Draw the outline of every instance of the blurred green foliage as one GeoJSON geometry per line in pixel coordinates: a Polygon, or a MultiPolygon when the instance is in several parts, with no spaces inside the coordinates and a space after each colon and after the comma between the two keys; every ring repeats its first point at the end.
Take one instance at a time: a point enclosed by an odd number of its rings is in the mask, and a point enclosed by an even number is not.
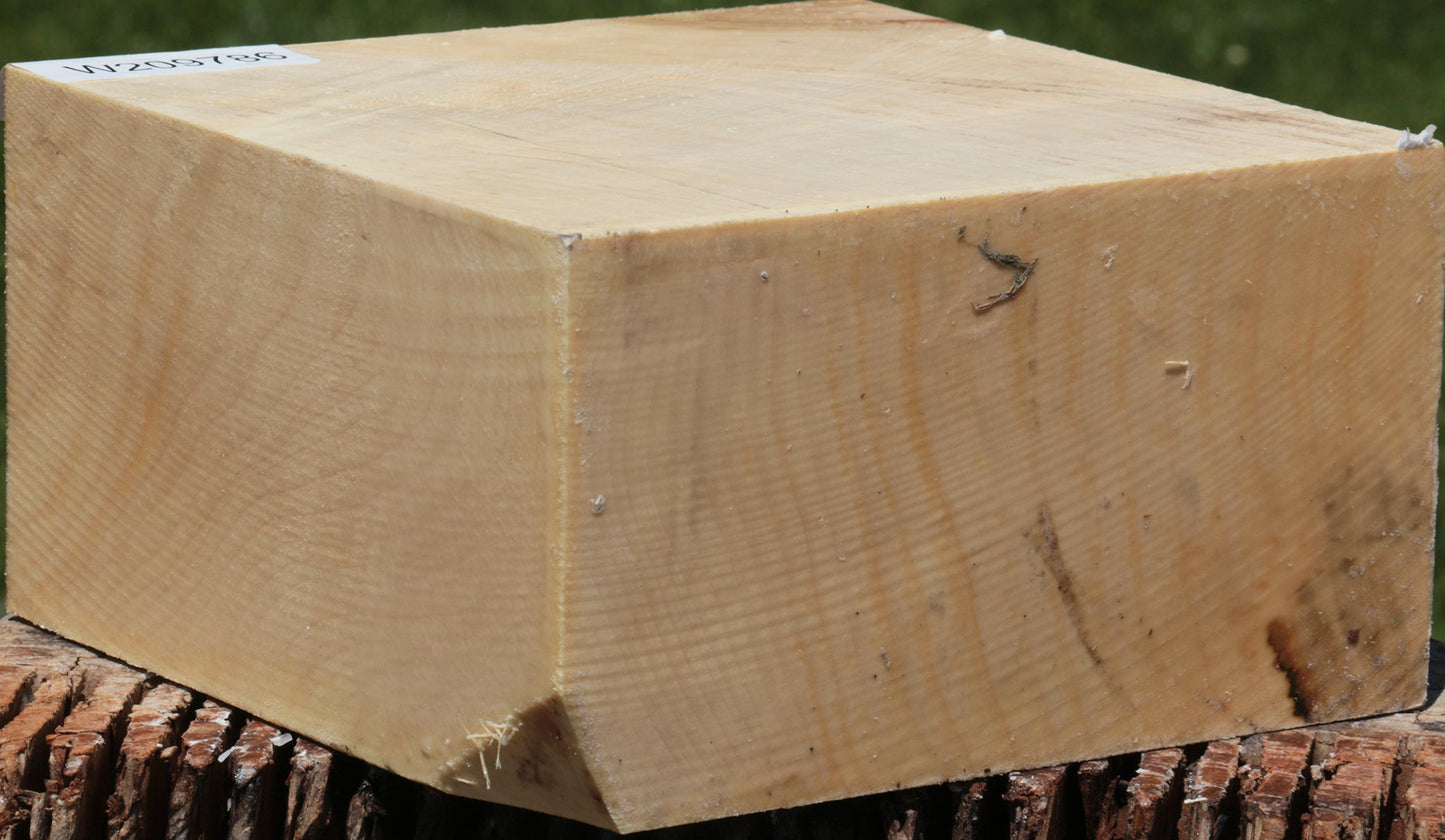
{"type": "MultiPolygon", "coordinates": [[[[894,5],[1212,83],[1352,118],[1400,128],[1445,122],[1445,75],[1438,60],[1441,34],[1445,32],[1445,4],[1430,0],[1277,0],[902,0],[894,5]]],[[[0,0],[0,62],[265,43],[292,43],[680,10],[742,3],[683,0],[531,0],[527,2],[440,0],[238,0],[220,5],[211,0],[0,0]]],[[[1437,569],[1435,636],[1445,634],[1445,592],[1437,569]]]]}

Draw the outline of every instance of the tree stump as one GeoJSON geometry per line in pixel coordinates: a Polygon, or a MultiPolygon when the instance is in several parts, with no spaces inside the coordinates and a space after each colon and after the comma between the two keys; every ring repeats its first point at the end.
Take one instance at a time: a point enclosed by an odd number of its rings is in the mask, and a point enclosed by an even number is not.
{"type": "MultiPolygon", "coordinates": [[[[445,794],[373,767],[11,618],[0,622],[0,840],[245,840],[252,837],[303,840],[490,840],[615,837],[612,832],[572,821],[445,794]]],[[[1445,825],[1445,645],[1433,643],[1429,706],[1419,711],[1128,755],[652,831],[635,836],[681,840],[1155,840],[1443,840],[1445,825]]]]}

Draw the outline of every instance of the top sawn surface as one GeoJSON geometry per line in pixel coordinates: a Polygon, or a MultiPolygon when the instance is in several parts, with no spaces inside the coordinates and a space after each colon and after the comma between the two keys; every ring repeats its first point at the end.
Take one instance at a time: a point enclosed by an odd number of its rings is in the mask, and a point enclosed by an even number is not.
{"type": "Polygon", "coordinates": [[[438,201],[556,233],[648,230],[807,214],[1393,150],[1397,132],[860,0],[820,1],[641,17],[297,45],[319,63],[219,72],[81,82],[76,89],[153,111],[438,201]]]}

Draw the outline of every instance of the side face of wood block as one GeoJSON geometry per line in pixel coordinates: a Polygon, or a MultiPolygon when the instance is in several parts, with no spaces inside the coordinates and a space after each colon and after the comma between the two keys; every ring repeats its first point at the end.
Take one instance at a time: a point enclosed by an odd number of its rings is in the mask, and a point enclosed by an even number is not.
{"type": "Polygon", "coordinates": [[[721,231],[713,249],[670,235],[578,244],[603,265],[573,282],[577,417],[571,510],[605,495],[605,514],[575,519],[567,590],[567,682],[600,741],[613,746],[613,773],[664,802],[681,797],[719,753],[735,768],[716,782],[726,801],[788,801],[1046,762],[1054,755],[1100,755],[1125,746],[1198,741],[1206,734],[1288,726],[1419,702],[1433,507],[1433,384],[1439,221],[1377,222],[1400,182],[1389,155],[1286,167],[1090,187],[721,231]],[[1009,276],[956,234],[988,227],[993,245],[1039,261],[1024,293],[1001,309],[977,317],[967,302],[1007,286],[1009,276]],[[1399,283],[1378,267],[1411,250],[1425,257],[1412,283],[1399,283]],[[1421,368],[1406,373],[1406,346],[1421,347],[1421,368]],[[1166,373],[1165,360],[1188,360],[1188,371],[1166,373]],[[1293,220],[1262,232],[1261,216],[1293,220]],[[1412,421],[1411,445],[1394,438],[1412,421]]]}
{"type": "Polygon", "coordinates": [[[65,85],[13,67],[7,74],[11,606],[22,616],[336,747],[444,789],[630,830],[1403,708],[1423,698],[1434,512],[1445,178],[1441,146],[1397,153],[1394,133],[866,3],[831,2],[296,47],[317,64],[65,85]],[[1031,265],[1018,296],[978,313],[973,305],[1007,289],[1031,265]]]}
{"type": "Polygon", "coordinates": [[[518,708],[551,690],[556,646],[549,540],[554,339],[548,303],[560,271],[555,239],[398,202],[351,178],[59,88],[19,79],[13,89],[9,220],[13,318],[9,481],[22,488],[9,509],[12,605],[43,622],[258,712],[302,706],[315,737],[363,755],[410,742],[418,754],[445,749],[443,729],[466,744],[458,698],[500,697],[518,708]],[[241,667],[211,668],[239,649],[250,653],[241,667]],[[499,578],[487,573],[486,557],[509,558],[499,578]],[[438,726],[439,697],[452,720],[438,726]]]}

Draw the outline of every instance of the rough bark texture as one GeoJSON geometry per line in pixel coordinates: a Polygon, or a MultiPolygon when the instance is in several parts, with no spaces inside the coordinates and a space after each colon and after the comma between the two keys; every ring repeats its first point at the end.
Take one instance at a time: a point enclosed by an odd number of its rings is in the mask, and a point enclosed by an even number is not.
{"type": "MultiPolygon", "coordinates": [[[[604,830],[505,806],[487,804],[428,789],[116,662],[15,620],[0,621],[0,840],[246,840],[503,840],[521,838],[597,840],[614,835],[604,830]]],[[[643,836],[673,840],[1076,840],[1445,840],[1445,715],[1436,667],[1428,707],[1418,712],[1166,749],[647,832],[643,836]]],[[[1439,660],[1445,646],[1437,643],[1431,653],[1439,660]]]]}
{"type": "Polygon", "coordinates": [[[1049,767],[1036,770],[1009,773],[1004,800],[1010,812],[1008,840],[1058,840],[1061,834],[1063,812],[1062,799],[1066,767],[1049,767]]]}
{"type": "Polygon", "coordinates": [[[328,794],[330,786],[333,757],[330,750],[306,739],[298,739],[290,763],[290,773],[285,786],[287,800],[284,836],[285,840],[328,840],[335,835],[336,820],[328,794]]]}
{"type": "Polygon", "coordinates": [[[1292,840],[1299,836],[1298,825],[1302,800],[1307,784],[1305,774],[1311,753],[1314,734],[1311,730],[1302,729],[1247,739],[1242,755],[1241,809],[1245,840],[1292,840]]]}
{"type": "Polygon", "coordinates": [[[1165,840],[1171,835],[1178,822],[1182,771],[1185,759],[1184,752],[1176,747],[1143,753],[1138,770],[1128,787],[1124,838],[1128,840],[1165,840]]]}
{"type": "Polygon", "coordinates": [[[229,796],[220,766],[226,750],[234,738],[240,713],[208,700],[198,710],[182,737],[180,748],[180,764],[175,775],[168,813],[167,840],[219,840],[224,830],[225,807],[229,796]]]}
{"type": "Polygon", "coordinates": [[[162,683],[151,688],[139,704],[132,709],[128,727],[119,748],[115,789],[106,802],[107,836],[113,840],[161,840],[165,835],[165,814],[170,795],[172,778],[176,770],[182,726],[188,717],[193,701],[192,693],[173,685],[162,683]]]}
{"type": "Polygon", "coordinates": [[[143,674],[107,663],[86,670],[81,680],[82,698],[48,740],[50,749],[45,807],[50,811],[49,837],[55,840],[74,840],[94,836],[104,825],[104,805],[107,795],[114,787],[114,748],[125,731],[125,719],[141,694],[145,678],[143,674]]]}
{"type": "Polygon", "coordinates": [[[1231,739],[1209,743],[1203,754],[1190,766],[1186,777],[1178,831],[1180,840],[1220,840],[1229,828],[1238,824],[1239,742],[1231,739]]]}

